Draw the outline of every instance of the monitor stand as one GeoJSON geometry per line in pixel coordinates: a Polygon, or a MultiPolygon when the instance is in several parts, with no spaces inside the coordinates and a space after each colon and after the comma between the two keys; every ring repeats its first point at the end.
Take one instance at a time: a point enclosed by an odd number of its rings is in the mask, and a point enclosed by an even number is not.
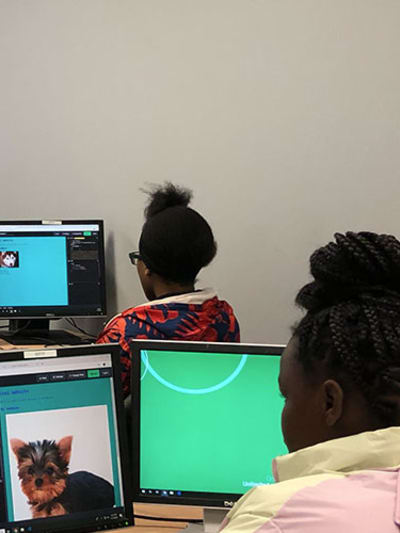
{"type": "Polygon", "coordinates": [[[9,329],[4,331],[0,329],[0,337],[9,343],[15,345],[35,345],[39,344],[52,345],[66,344],[71,345],[75,345],[84,344],[89,342],[88,338],[83,337],[64,330],[54,330],[50,329],[50,319],[11,319],[9,322],[9,329]]]}
{"type": "Polygon", "coordinates": [[[185,533],[216,533],[218,532],[222,522],[230,509],[214,508],[203,508],[203,523],[195,524],[188,524],[186,528],[180,530],[185,533]]]}

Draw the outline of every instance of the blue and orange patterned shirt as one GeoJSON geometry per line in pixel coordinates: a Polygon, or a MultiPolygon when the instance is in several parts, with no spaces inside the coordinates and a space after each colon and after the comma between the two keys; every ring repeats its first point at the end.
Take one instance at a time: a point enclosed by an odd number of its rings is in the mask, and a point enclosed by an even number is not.
{"type": "Polygon", "coordinates": [[[119,343],[121,348],[121,365],[124,396],[128,396],[130,392],[130,373],[131,363],[130,340],[137,339],[197,341],[220,342],[240,342],[240,334],[239,325],[232,308],[226,301],[220,300],[212,289],[202,290],[165,298],[127,309],[113,318],[106,326],[97,339],[97,343],[119,343]]]}

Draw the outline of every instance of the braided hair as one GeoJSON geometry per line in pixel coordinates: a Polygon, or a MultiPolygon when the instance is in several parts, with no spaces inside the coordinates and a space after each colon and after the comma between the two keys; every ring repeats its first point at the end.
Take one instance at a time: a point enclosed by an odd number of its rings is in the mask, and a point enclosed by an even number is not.
{"type": "Polygon", "coordinates": [[[183,283],[194,282],[199,270],[210,263],[216,254],[217,246],[211,228],[205,219],[196,211],[189,207],[192,196],[192,191],[168,182],[163,185],[153,187],[152,191],[145,191],[149,196],[149,201],[145,209],[145,223],[143,227],[139,243],[139,250],[141,257],[148,268],[168,281],[183,283]]]}
{"type": "Polygon", "coordinates": [[[367,400],[381,427],[400,425],[400,243],[394,236],[363,232],[358,233],[349,232],[345,234],[335,233],[335,241],[316,250],[310,258],[311,273],[314,280],[300,289],[295,302],[308,312],[293,331],[299,342],[298,357],[306,372],[312,375],[312,369],[318,361],[326,364],[344,387],[356,385],[367,400]]]}

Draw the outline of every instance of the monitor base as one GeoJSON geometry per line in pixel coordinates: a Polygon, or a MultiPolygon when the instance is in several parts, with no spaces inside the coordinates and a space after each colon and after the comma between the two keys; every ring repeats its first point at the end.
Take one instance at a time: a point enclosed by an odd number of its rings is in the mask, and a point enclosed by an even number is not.
{"type": "Polygon", "coordinates": [[[13,345],[73,345],[88,344],[93,342],[89,337],[79,336],[65,330],[54,330],[30,329],[29,330],[16,333],[15,331],[4,331],[0,330],[0,338],[13,345]]]}
{"type": "Polygon", "coordinates": [[[95,340],[90,337],[64,330],[50,329],[50,319],[33,318],[31,319],[10,319],[9,324],[9,329],[4,331],[0,329],[0,337],[12,345],[70,345],[89,344],[95,340]]]}
{"type": "Polygon", "coordinates": [[[180,531],[187,533],[217,533],[219,530],[222,522],[229,510],[230,509],[212,508],[203,508],[203,523],[197,524],[189,524],[183,529],[180,531]]]}
{"type": "Polygon", "coordinates": [[[189,524],[183,529],[178,531],[188,533],[205,533],[204,524],[189,524]]]}

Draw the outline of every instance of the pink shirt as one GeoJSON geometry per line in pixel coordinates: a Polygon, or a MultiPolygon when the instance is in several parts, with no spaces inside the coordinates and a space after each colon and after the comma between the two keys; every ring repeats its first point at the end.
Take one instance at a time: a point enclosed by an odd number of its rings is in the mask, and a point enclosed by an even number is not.
{"type": "Polygon", "coordinates": [[[272,485],[256,487],[243,496],[228,514],[221,527],[224,533],[389,533],[400,533],[400,427],[394,427],[325,442],[275,459],[274,470],[277,483],[272,485]]]}

